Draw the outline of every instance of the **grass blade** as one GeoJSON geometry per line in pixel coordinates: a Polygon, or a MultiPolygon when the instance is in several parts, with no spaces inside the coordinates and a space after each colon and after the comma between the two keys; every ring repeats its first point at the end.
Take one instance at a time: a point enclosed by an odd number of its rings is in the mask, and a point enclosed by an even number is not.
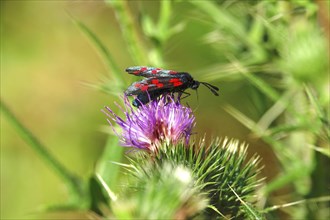
{"type": "Polygon", "coordinates": [[[100,54],[106,66],[113,75],[115,79],[119,85],[125,85],[125,81],[122,75],[120,70],[112,56],[106,47],[101,41],[86,25],[81,22],[77,20],[72,16],[69,17],[71,17],[73,21],[78,27],[90,40],[93,43],[97,50],[100,54]]]}
{"type": "Polygon", "coordinates": [[[61,164],[47,149],[32,133],[32,132],[25,127],[14,115],[5,104],[1,99],[1,111],[4,116],[16,130],[17,132],[38,155],[64,180],[67,186],[70,190],[73,201],[76,202],[80,201],[83,196],[83,192],[81,179],[74,175],[61,164]]]}

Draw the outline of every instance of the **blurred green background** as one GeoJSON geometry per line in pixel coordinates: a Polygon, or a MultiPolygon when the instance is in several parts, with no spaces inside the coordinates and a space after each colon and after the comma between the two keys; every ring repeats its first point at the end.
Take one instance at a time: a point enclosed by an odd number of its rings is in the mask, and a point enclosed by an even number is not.
{"type": "MultiPolygon", "coordinates": [[[[124,73],[125,67],[137,65],[159,65],[164,68],[189,72],[195,79],[213,84],[220,88],[220,97],[215,97],[202,85],[198,91],[198,101],[194,90],[185,101],[195,110],[197,125],[195,129],[197,139],[206,135],[207,141],[216,136],[236,138],[249,144],[249,152],[261,155],[265,167],[262,173],[269,182],[286,170],[284,166],[291,166],[295,161],[283,162],[277,152],[276,143],[291,135],[291,130],[302,132],[295,137],[299,146],[302,137],[308,139],[303,143],[318,143],[321,149],[329,150],[328,139],[320,135],[323,124],[311,131],[307,129],[320,115],[307,117],[302,111],[308,104],[308,108],[319,106],[328,118],[329,84],[329,25],[329,3],[325,1],[314,2],[306,1],[189,1],[175,1],[168,6],[156,1],[130,1],[125,3],[124,12],[120,11],[120,4],[101,1],[1,1],[1,98],[25,126],[30,129],[57,159],[71,171],[86,181],[93,174],[104,149],[108,138],[102,126],[107,126],[106,117],[100,110],[106,105],[114,107],[113,102],[119,101],[120,90],[136,79],[124,73]],[[124,79],[125,85],[116,87],[113,73],[107,66],[92,40],[88,38],[74,20],[86,25],[102,42],[108,50],[124,79]],[[235,114],[234,108],[257,123],[262,116],[270,127],[292,120],[292,124],[298,119],[306,119],[306,123],[265,138],[260,138],[266,133],[260,132],[239,114],[235,114]],[[139,42],[135,41],[135,45],[129,45],[125,31],[130,31],[119,15],[131,15],[139,42]],[[295,94],[304,94],[305,86],[315,89],[318,105],[309,106],[309,99],[295,94]],[[157,19],[167,17],[160,12],[162,7],[168,7],[168,26],[159,24],[160,29],[155,28],[157,19]],[[290,114],[285,114],[287,106],[280,110],[277,100],[284,100],[287,105],[297,102],[290,114]],[[140,48],[141,57],[134,57],[134,48],[140,48]],[[137,63],[140,59],[147,63],[137,63]],[[300,102],[298,96],[305,101],[300,102]]],[[[64,183],[21,138],[5,117],[1,116],[1,219],[29,218],[48,205],[65,203],[69,197],[64,183]]],[[[271,190],[274,200],[263,202],[268,205],[283,204],[305,198],[309,191],[299,194],[292,178],[271,190]]],[[[317,159],[310,154],[317,148],[312,147],[305,150],[300,148],[292,154],[307,152],[305,160],[313,160],[312,167],[318,166],[317,159]]],[[[330,176],[322,171],[318,180],[324,182],[330,176]]],[[[329,195],[329,182],[325,182],[327,190],[314,196],[329,195]]],[[[286,217],[291,215],[282,210],[277,216],[286,217]]],[[[286,146],[289,150],[297,146],[286,142],[286,146]]],[[[322,164],[329,164],[326,152],[322,164]]],[[[306,176],[312,175],[312,169],[306,176]]]]}

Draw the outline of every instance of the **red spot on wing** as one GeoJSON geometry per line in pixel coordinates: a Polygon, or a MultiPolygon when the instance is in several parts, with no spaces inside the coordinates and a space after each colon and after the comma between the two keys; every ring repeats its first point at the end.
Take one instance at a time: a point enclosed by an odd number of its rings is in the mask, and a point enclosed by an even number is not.
{"type": "Polygon", "coordinates": [[[171,83],[181,82],[182,81],[178,78],[173,78],[168,81],[171,83]]]}
{"type": "Polygon", "coordinates": [[[159,83],[161,82],[157,79],[152,79],[151,82],[151,84],[156,85],[156,87],[161,88],[165,85],[163,83],[159,83]]]}
{"type": "Polygon", "coordinates": [[[169,74],[177,74],[179,72],[171,70],[170,69],[169,74]]]}
{"type": "Polygon", "coordinates": [[[173,84],[174,87],[179,86],[183,84],[181,80],[178,78],[173,78],[168,81],[173,84]]]}
{"type": "Polygon", "coordinates": [[[153,84],[158,84],[159,82],[159,80],[157,79],[152,79],[151,82],[153,84]]]}
{"type": "Polygon", "coordinates": [[[141,74],[139,73],[143,72],[147,70],[147,67],[141,67],[140,69],[133,72],[132,73],[136,75],[141,74]]]}
{"type": "Polygon", "coordinates": [[[161,70],[161,68],[158,68],[154,69],[150,72],[152,72],[152,74],[156,74],[160,71],[158,70],[161,70]]]}
{"type": "Polygon", "coordinates": [[[145,84],[137,83],[134,85],[137,89],[138,88],[142,90],[140,91],[146,91],[147,90],[149,86],[145,84]]]}
{"type": "Polygon", "coordinates": [[[174,82],[173,84],[175,87],[178,86],[182,85],[183,83],[179,81],[178,82],[174,82]]]}
{"type": "Polygon", "coordinates": [[[143,85],[139,88],[143,91],[146,91],[148,89],[148,85],[143,85]]]}

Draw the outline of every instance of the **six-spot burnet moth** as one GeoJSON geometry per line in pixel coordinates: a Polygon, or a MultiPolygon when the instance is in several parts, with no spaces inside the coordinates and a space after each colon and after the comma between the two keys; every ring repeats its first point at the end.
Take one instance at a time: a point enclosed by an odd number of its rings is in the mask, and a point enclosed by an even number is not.
{"type": "Polygon", "coordinates": [[[196,90],[201,83],[208,88],[213,94],[217,96],[219,95],[217,91],[219,90],[217,87],[205,82],[201,82],[194,80],[190,74],[186,72],[179,72],[171,70],[164,70],[160,68],[139,66],[135,66],[131,67],[128,67],[125,71],[132,75],[147,77],[140,81],[135,82],[129,86],[125,92],[125,95],[128,96],[136,95],[138,97],[131,103],[136,107],[138,107],[149,102],[149,101],[157,98],[163,94],[172,93],[172,94],[176,92],[179,93],[179,97],[186,89],[190,88],[196,90]]]}

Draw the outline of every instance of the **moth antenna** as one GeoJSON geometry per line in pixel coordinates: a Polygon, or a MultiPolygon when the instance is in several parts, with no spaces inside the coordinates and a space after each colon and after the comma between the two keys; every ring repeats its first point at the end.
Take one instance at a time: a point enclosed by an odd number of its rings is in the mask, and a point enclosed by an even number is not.
{"type": "Polygon", "coordinates": [[[219,88],[215,86],[205,82],[200,82],[209,88],[212,88],[214,90],[219,91],[219,88]]]}
{"type": "Polygon", "coordinates": [[[204,82],[199,82],[201,83],[209,89],[215,96],[219,96],[218,92],[216,91],[219,91],[219,88],[208,83],[204,82]]]}

